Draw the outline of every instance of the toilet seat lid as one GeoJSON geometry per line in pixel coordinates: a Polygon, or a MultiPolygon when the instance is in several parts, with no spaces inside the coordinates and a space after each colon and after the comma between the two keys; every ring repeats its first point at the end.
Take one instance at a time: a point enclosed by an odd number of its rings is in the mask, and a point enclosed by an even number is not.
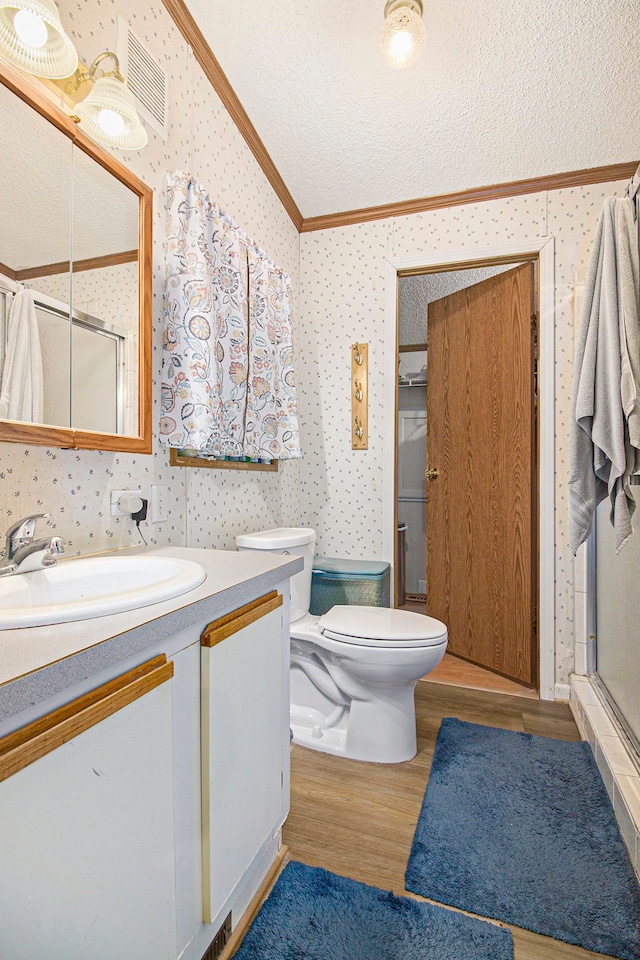
{"type": "Polygon", "coordinates": [[[414,612],[378,607],[350,605],[339,605],[333,607],[319,619],[318,627],[323,634],[333,639],[349,643],[358,643],[366,645],[388,645],[429,646],[441,643],[447,639],[447,628],[443,623],[431,617],[414,612]]]}

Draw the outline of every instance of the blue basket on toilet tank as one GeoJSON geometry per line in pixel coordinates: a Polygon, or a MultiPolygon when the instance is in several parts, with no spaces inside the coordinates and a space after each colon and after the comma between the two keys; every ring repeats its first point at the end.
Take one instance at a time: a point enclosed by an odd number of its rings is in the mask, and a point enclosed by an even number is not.
{"type": "Polygon", "coordinates": [[[310,613],[315,616],[321,616],[335,605],[352,605],[386,607],[390,607],[390,564],[386,562],[316,557],[313,563],[311,590],[310,613]]]}

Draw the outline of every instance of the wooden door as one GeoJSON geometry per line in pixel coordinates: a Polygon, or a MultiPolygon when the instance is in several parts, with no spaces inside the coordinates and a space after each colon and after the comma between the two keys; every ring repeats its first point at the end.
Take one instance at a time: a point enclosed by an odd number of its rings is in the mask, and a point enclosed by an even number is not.
{"type": "Polygon", "coordinates": [[[535,332],[533,264],[527,263],[428,305],[427,467],[438,475],[427,482],[427,612],[448,625],[450,652],[523,683],[537,684],[537,641],[535,619],[537,537],[536,528],[535,332]]]}

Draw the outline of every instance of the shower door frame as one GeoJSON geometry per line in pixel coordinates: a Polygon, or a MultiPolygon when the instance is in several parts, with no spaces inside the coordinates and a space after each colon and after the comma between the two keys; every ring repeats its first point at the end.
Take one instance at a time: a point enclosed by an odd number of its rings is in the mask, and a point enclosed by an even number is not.
{"type": "MultiPolygon", "coordinates": [[[[117,436],[125,434],[126,387],[124,369],[124,363],[127,335],[122,329],[113,324],[79,310],[62,301],[32,289],[35,306],[50,315],[55,315],[70,323],[70,334],[72,338],[73,328],[83,328],[97,335],[105,337],[114,343],[116,355],[115,364],[116,370],[115,385],[116,431],[117,436]]],[[[4,296],[4,315],[0,320],[0,339],[6,340],[7,324],[11,299],[18,291],[21,286],[2,275],[0,279],[0,296],[4,296]]],[[[73,363],[72,339],[69,339],[70,361],[70,374],[73,363]]],[[[6,350],[6,341],[0,351],[0,361],[3,360],[6,350]]],[[[73,379],[71,374],[69,396],[71,401],[73,379]]],[[[45,423],[46,427],[65,427],[62,425],[45,423]]],[[[2,370],[2,363],[0,362],[0,381],[2,370]]],[[[73,429],[71,422],[68,426],[73,429]]]]}
{"type": "Polygon", "coordinates": [[[631,727],[603,678],[598,672],[597,666],[598,654],[598,614],[597,593],[598,589],[597,572],[597,521],[594,513],[591,531],[585,543],[578,549],[581,556],[576,558],[576,567],[581,567],[580,574],[584,577],[585,593],[576,590],[575,599],[575,621],[577,625],[584,626],[582,631],[578,626],[576,634],[576,644],[581,642],[583,633],[586,649],[586,655],[581,663],[576,655],[576,675],[587,677],[601,699],[619,737],[640,772],[640,739],[631,727]]]}
{"type": "Polygon", "coordinates": [[[554,237],[547,236],[518,242],[509,242],[481,248],[471,247],[459,250],[386,259],[384,369],[384,428],[383,503],[383,558],[395,569],[395,424],[397,413],[396,359],[398,340],[398,311],[399,277],[415,275],[440,269],[449,270],[526,260],[537,261],[539,274],[538,421],[539,436],[538,519],[538,629],[539,696],[544,700],[556,700],[555,669],[555,397],[554,373],[555,353],[555,270],[554,237]]]}

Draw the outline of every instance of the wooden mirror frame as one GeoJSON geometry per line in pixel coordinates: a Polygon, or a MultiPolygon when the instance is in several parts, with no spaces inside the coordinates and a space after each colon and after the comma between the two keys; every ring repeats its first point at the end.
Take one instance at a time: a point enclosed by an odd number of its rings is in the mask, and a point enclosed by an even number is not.
{"type": "Polygon", "coordinates": [[[110,154],[84,135],[73,120],[57,108],[29,82],[0,62],[0,82],[62,132],[80,149],[98,163],[139,197],[138,260],[138,435],[121,435],[0,419],[0,440],[44,446],[150,454],[152,450],[151,393],[152,331],[152,224],[153,190],[110,154]]]}

